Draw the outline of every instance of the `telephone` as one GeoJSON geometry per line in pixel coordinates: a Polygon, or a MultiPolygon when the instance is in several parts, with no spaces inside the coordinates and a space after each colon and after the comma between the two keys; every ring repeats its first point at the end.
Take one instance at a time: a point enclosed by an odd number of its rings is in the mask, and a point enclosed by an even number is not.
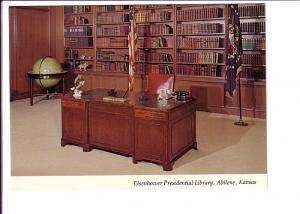
{"type": "Polygon", "coordinates": [[[191,94],[187,91],[175,91],[174,93],[177,100],[180,101],[185,101],[189,99],[189,95],[191,94]]]}

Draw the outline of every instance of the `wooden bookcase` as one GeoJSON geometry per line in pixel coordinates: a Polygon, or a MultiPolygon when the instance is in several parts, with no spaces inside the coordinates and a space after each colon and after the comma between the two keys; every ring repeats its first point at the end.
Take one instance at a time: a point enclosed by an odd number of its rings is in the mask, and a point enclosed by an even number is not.
{"type": "Polygon", "coordinates": [[[243,65],[243,69],[241,77],[249,79],[265,79],[266,74],[265,73],[266,67],[265,50],[265,10],[263,5],[252,5],[244,4],[239,6],[239,11],[241,19],[242,44],[243,48],[243,54],[242,59],[243,65]]]}
{"type": "MultiPolygon", "coordinates": [[[[142,82],[141,74],[146,74],[150,72],[165,73],[172,73],[176,75],[175,90],[186,90],[191,92],[193,96],[197,98],[197,110],[202,110],[221,113],[239,114],[237,98],[229,99],[225,96],[226,81],[225,77],[226,69],[226,50],[228,14],[228,4],[204,4],[190,5],[186,4],[170,5],[159,4],[161,5],[133,5],[135,12],[137,24],[137,62],[135,91],[141,90],[142,82]]],[[[130,5],[101,5],[97,6],[65,6],[65,62],[71,64],[75,74],[83,74],[86,81],[85,89],[102,88],[114,88],[118,90],[126,90],[128,86],[128,44],[127,39],[129,28],[129,11],[130,5]],[[66,45],[75,40],[81,39],[90,41],[87,46],[76,45],[66,45]],[[71,30],[81,30],[86,28],[90,30],[88,35],[77,35],[69,34],[71,30]],[[86,62],[90,65],[87,71],[79,71],[76,66],[86,62]]],[[[266,69],[265,56],[265,19],[264,4],[239,4],[241,22],[243,51],[242,91],[242,104],[244,116],[265,117],[266,110],[265,101],[265,73],[266,69]]]]}
{"type": "Polygon", "coordinates": [[[116,73],[121,74],[128,73],[128,44],[127,40],[129,29],[128,30],[129,20],[129,10],[127,5],[120,6],[96,6],[96,72],[103,73],[116,73]]]}
{"type": "Polygon", "coordinates": [[[190,76],[199,78],[206,77],[210,77],[215,78],[220,77],[224,77],[225,71],[225,17],[224,15],[225,5],[204,5],[200,7],[197,5],[192,5],[188,6],[184,5],[177,5],[176,10],[176,75],[190,76]]]}
{"type": "Polygon", "coordinates": [[[154,73],[173,74],[175,69],[174,70],[175,56],[174,47],[175,35],[174,31],[175,27],[175,22],[174,5],[137,5],[134,7],[136,12],[137,30],[138,41],[137,42],[138,50],[137,59],[138,57],[137,69],[137,73],[146,74],[150,73],[150,72],[154,73]]]}
{"type": "Polygon", "coordinates": [[[64,6],[64,51],[65,61],[68,67],[77,71],[79,70],[78,65],[86,63],[87,65],[87,72],[95,70],[95,65],[94,61],[95,55],[94,51],[95,47],[94,42],[94,6],[64,6]]]}

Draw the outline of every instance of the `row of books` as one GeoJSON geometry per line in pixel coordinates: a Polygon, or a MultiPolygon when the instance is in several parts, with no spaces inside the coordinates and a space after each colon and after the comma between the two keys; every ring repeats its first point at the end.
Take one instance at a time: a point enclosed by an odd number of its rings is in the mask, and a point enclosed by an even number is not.
{"type": "Polygon", "coordinates": [[[119,48],[124,47],[124,48],[128,47],[128,39],[126,38],[110,37],[104,37],[100,38],[97,38],[96,43],[97,41],[97,47],[108,48],[121,47],[119,48]]]}
{"type": "Polygon", "coordinates": [[[64,13],[67,14],[72,14],[87,13],[92,12],[92,6],[84,5],[75,5],[73,6],[64,6],[64,13]]]}
{"type": "Polygon", "coordinates": [[[128,61],[128,54],[120,53],[113,51],[104,50],[100,49],[97,49],[96,54],[96,59],[100,61],[128,61]]]}
{"type": "Polygon", "coordinates": [[[136,13],[135,14],[135,18],[137,23],[157,22],[171,21],[172,19],[172,12],[166,11],[159,11],[154,13],[146,11],[140,11],[136,13]]]}
{"type": "Polygon", "coordinates": [[[148,66],[150,67],[147,71],[149,72],[147,73],[152,73],[167,74],[173,74],[173,68],[172,66],[164,65],[152,64],[148,66]]]}
{"type": "Polygon", "coordinates": [[[79,51],[77,50],[70,49],[66,49],[65,48],[64,53],[65,58],[72,59],[78,59],[79,57],[79,51]]]}
{"type": "Polygon", "coordinates": [[[173,74],[173,67],[168,65],[150,64],[145,65],[144,63],[137,63],[136,66],[136,73],[139,74],[153,73],[168,74],[173,74]]]}
{"type": "Polygon", "coordinates": [[[180,53],[177,53],[176,58],[178,63],[194,63],[209,64],[213,64],[220,63],[222,59],[222,54],[221,54],[217,52],[199,51],[195,53],[188,53],[184,52],[180,53]]]}
{"type": "Polygon", "coordinates": [[[266,79],[266,72],[265,68],[259,68],[247,67],[243,67],[241,73],[241,78],[258,79],[266,79]]]}
{"type": "Polygon", "coordinates": [[[265,49],[265,38],[242,38],[242,45],[243,49],[255,49],[259,50],[261,49],[265,49]]]}
{"type": "Polygon", "coordinates": [[[259,54],[243,54],[242,57],[242,62],[243,64],[252,65],[264,65],[266,64],[266,60],[265,55],[259,54]]]}
{"type": "Polygon", "coordinates": [[[64,38],[64,46],[67,47],[92,47],[93,45],[93,38],[87,37],[89,38],[84,38],[85,37],[81,38],[64,38]]]}
{"type": "Polygon", "coordinates": [[[96,65],[96,70],[102,72],[124,72],[128,73],[128,63],[124,62],[97,62],[96,65]]]}
{"type": "Polygon", "coordinates": [[[96,23],[99,24],[113,24],[124,23],[128,23],[129,21],[129,14],[127,13],[119,13],[117,14],[108,15],[106,14],[98,15],[96,18],[96,23]]]}
{"type": "Polygon", "coordinates": [[[137,28],[137,35],[142,36],[160,35],[171,34],[173,34],[173,27],[169,26],[171,25],[163,24],[157,24],[153,25],[138,25],[137,28]]]}
{"type": "Polygon", "coordinates": [[[96,35],[99,36],[127,36],[129,32],[129,30],[128,26],[98,26],[96,30],[96,35]]]}
{"type": "Polygon", "coordinates": [[[265,32],[265,23],[264,21],[260,21],[258,22],[244,22],[240,23],[241,32],[244,33],[256,33],[265,32]]]}
{"type": "Polygon", "coordinates": [[[176,70],[176,74],[179,75],[186,75],[203,76],[209,76],[214,77],[219,76],[218,67],[219,66],[213,65],[177,65],[176,70]]]}
{"type": "Polygon", "coordinates": [[[177,48],[216,48],[220,48],[224,47],[224,39],[219,37],[187,37],[179,36],[176,38],[176,42],[177,48]]]}
{"type": "Polygon", "coordinates": [[[219,23],[206,23],[202,24],[198,23],[191,23],[189,24],[177,24],[177,34],[205,34],[222,33],[223,31],[223,24],[219,23]]]}
{"type": "Polygon", "coordinates": [[[151,9],[166,8],[172,8],[172,5],[162,4],[154,5],[153,3],[152,5],[150,4],[148,5],[134,5],[134,9],[151,9]]]}
{"type": "Polygon", "coordinates": [[[168,47],[168,42],[166,38],[164,37],[139,37],[137,41],[137,46],[141,48],[151,48],[164,47],[168,47]]]}
{"type": "Polygon", "coordinates": [[[205,19],[218,18],[223,17],[223,8],[213,7],[202,7],[204,8],[191,9],[177,10],[177,21],[185,21],[196,20],[205,19]]]}
{"type": "Polygon", "coordinates": [[[88,18],[81,16],[68,16],[66,15],[64,19],[64,24],[67,25],[75,25],[90,24],[89,20],[88,19],[88,18]]]}
{"type": "Polygon", "coordinates": [[[154,52],[145,53],[144,51],[140,50],[138,50],[137,53],[137,61],[140,62],[155,62],[153,63],[160,62],[173,62],[173,57],[172,55],[168,53],[154,52]]]}
{"type": "Polygon", "coordinates": [[[72,27],[65,27],[64,30],[64,36],[92,36],[92,27],[88,26],[74,26],[72,27]]]}
{"type": "Polygon", "coordinates": [[[256,5],[240,5],[239,4],[238,9],[240,16],[241,17],[250,17],[265,16],[265,6],[263,4],[260,4],[256,5]]]}
{"type": "Polygon", "coordinates": [[[64,69],[75,69],[80,63],[80,61],[70,60],[65,60],[63,65],[64,67],[64,69]]]}
{"type": "Polygon", "coordinates": [[[129,5],[106,5],[102,6],[96,6],[96,12],[109,12],[120,11],[127,10],[129,9],[129,5]]]}

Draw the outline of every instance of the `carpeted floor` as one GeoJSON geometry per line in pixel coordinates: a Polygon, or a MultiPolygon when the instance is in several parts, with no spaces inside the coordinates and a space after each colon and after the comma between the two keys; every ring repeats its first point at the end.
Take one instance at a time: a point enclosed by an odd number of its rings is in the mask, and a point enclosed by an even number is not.
{"type": "Polygon", "coordinates": [[[242,127],[234,126],[233,123],[238,120],[237,116],[226,115],[204,112],[197,112],[197,134],[198,150],[191,150],[175,162],[172,172],[167,172],[163,171],[161,166],[147,162],[132,163],[132,158],[96,149],[94,149],[90,152],[83,152],[80,147],[68,145],[64,147],[60,147],[61,131],[61,118],[60,99],[43,100],[32,106],[29,105],[29,100],[25,99],[11,102],[11,175],[17,176],[72,175],[143,175],[151,174],[155,175],[174,174],[250,174],[267,173],[266,119],[243,118],[249,123],[249,127],[242,127]]]}

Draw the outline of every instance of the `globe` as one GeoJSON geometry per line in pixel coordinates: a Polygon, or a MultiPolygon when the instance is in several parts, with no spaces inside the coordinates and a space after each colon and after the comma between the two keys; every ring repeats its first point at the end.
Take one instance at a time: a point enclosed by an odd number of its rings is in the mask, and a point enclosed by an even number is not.
{"type": "MultiPolygon", "coordinates": [[[[47,56],[37,60],[34,64],[32,69],[32,73],[39,74],[51,74],[64,72],[63,71],[62,67],[59,62],[55,59],[51,57],[47,56]]],[[[39,85],[45,88],[49,88],[54,86],[58,84],[61,79],[62,78],[57,78],[53,79],[35,79],[35,82],[39,85]]]]}

